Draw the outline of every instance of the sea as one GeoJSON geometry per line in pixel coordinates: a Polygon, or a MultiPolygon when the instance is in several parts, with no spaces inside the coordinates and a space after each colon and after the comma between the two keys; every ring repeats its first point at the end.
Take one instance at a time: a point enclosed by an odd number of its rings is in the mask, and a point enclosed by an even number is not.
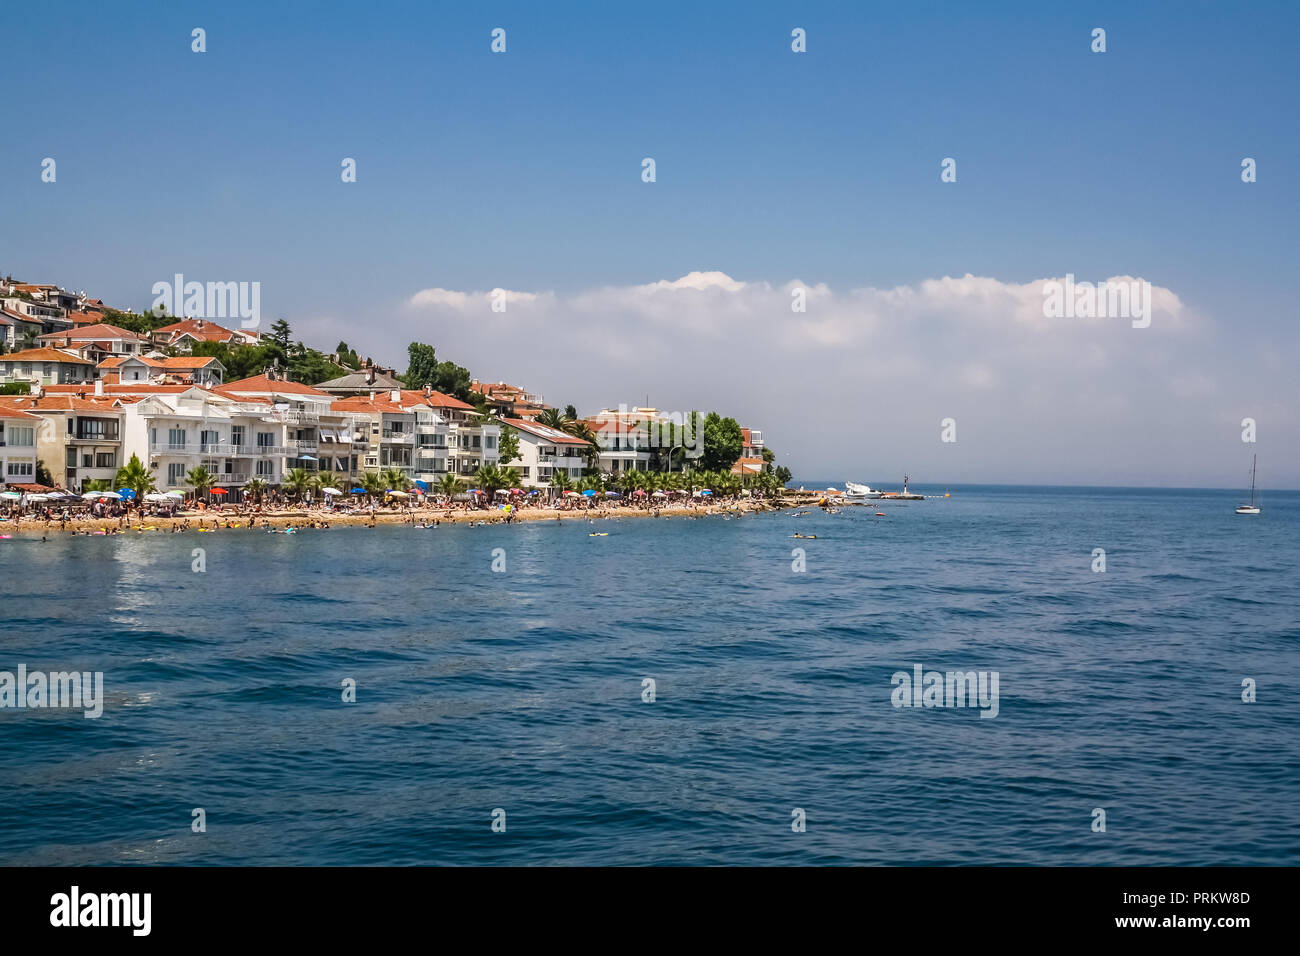
{"type": "Polygon", "coordinates": [[[288,535],[255,531],[0,539],[0,672],[102,672],[102,715],[89,719],[77,708],[0,708],[0,864],[401,865],[1298,865],[1300,857],[1300,492],[1268,494],[1260,517],[1235,516],[1238,491],[922,485],[923,501],[706,518],[626,518],[487,526],[339,528],[288,535]],[[948,691],[946,673],[981,673],[985,699],[948,691]],[[919,672],[945,680],[927,698],[901,681],[919,672]]]}

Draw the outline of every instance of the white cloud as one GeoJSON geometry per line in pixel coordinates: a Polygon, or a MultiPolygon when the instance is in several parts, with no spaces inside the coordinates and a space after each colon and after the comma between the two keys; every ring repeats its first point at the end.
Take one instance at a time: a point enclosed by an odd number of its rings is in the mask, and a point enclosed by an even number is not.
{"type": "Polygon", "coordinates": [[[406,308],[375,323],[375,353],[400,361],[408,341],[424,341],[484,379],[512,381],[583,411],[647,400],[665,409],[714,408],[758,428],[797,472],[811,478],[885,479],[904,469],[945,481],[1013,480],[1113,483],[1201,483],[1213,474],[1236,475],[1242,448],[1222,422],[1254,413],[1280,432],[1296,426],[1279,379],[1285,367],[1270,372],[1276,390],[1245,366],[1227,331],[1187,307],[1173,290],[1153,284],[1151,327],[1134,329],[1129,318],[1045,318],[1043,310],[1045,278],[1019,283],[972,275],[928,279],[912,285],[835,291],[823,284],[737,280],[721,272],[693,272],[676,279],[570,293],[506,291],[507,312],[492,313],[488,293],[428,288],[409,296],[406,308]],[[958,444],[941,445],[939,421],[947,416],[958,419],[958,444]],[[792,291],[806,289],[806,312],[791,311],[792,291]]]}

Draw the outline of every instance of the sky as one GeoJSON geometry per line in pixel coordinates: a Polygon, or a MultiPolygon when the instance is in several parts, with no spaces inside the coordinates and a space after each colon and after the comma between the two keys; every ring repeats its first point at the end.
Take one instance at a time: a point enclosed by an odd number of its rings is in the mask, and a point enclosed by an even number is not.
{"type": "Polygon", "coordinates": [[[6,9],[5,103],[10,121],[0,152],[0,272],[87,292],[117,307],[149,308],[156,281],[260,282],[263,327],[284,316],[305,343],[328,351],[338,342],[403,369],[410,340],[427,342],[483,380],[508,381],[587,414],[619,403],[720,411],[756,428],[796,477],[930,484],[971,482],[1242,487],[1256,451],[1263,486],[1300,488],[1295,311],[1300,3],[366,3],[48,3],[6,9]],[[1151,283],[1155,311],[1147,328],[1123,318],[1045,318],[1043,284],[1069,275],[1094,283],[1126,275],[1151,283]],[[1255,419],[1257,442],[1242,442],[1242,419],[1255,419]],[[356,182],[341,181],[343,158],[356,160],[356,182]],[[506,52],[491,52],[493,29],[506,30],[506,52]],[[806,53],[791,51],[794,28],[806,30],[806,53]],[[955,159],[956,182],[940,180],[944,159],[955,159]],[[56,160],[56,181],[42,182],[43,159],[56,160]],[[1245,157],[1255,159],[1256,182],[1241,181],[1245,157]],[[796,289],[807,289],[806,312],[791,311],[796,289]],[[206,52],[192,52],[194,28],[205,30],[206,52]],[[1106,52],[1092,52],[1096,27],[1106,30],[1106,52]],[[491,311],[493,289],[504,289],[505,312],[491,311]],[[655,182],[642,181],[644,158],[655,160],[655,182]]]}

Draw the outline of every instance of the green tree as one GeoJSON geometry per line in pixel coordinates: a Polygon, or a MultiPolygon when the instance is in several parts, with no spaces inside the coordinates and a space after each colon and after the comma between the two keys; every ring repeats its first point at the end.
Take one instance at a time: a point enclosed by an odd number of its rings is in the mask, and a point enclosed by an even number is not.
{"type": "Polygon", "coordinates": [[[388,487],[379,473],[373,471],[363,472],[357,486],[363,488],[368,496],[372,498],[381,495],[388,487]]]}
{"type": "Polygon", "coordinates": [[[451,473],[445,473],[437,483],[436,488],[440,494],[450,498],[464,490],[464,484],[457,476],[451,473]]]}
{"type": "Polygon", "coordinates": [[[734,418],[723,418],[715,412],[710,412],[705,418],[703,427],[704,449],[699,465],[702,469],[713,471],[729,471],[739,458],[744,446],[743,432],[734,418]]]}
{"type": "Polygon", "coordinates": [[[292,333],[290,325],[285,319],[281,318],[271,325],[266,338],[279,347],[280,352],[287,355],[290,345],[292,333]]]}
{"type": "Polygon", "coordinates": [[[137,455],[133,454],[128,462],[119,468],[115,480],[116,488],[126,488],[134,492],[137,501],[143,500],[144,495],[156,491],[156,481],[153,472],[143,464],[137,455]]]}
{"type": "Polygon", "coordinates": [[[253,477],[244,484],[243,489],[245,495],[254,498],[259,505],[263,500],[270,487],[268,481],[262,478],[253,477]]]}
{"type": "Polygon", "coordinates": [[[520,458],[520,452],[518,430],[511,426],[502,424],[499,440],[499,459],[502,464],[507,464],[520,458]]]}
{"type": "Polygon", "coordinates": [[[434,346],[412,341],[408,346],[408,369],[401,379],[408,389],[423,389],[426,385],[435,387],[438,380],[438,363],[434,346]]]}
{"type": "Polygon", "coordinates": [[[392,490],[405,492],[411,486],[411,479],[401,468],[391,467],[382,472],[381,478],[386,488],[392,490]]]}
{"type": "MultiPolygon", "coordinates": [[[[186,475],[185,482],[193,488],[196,498],[209,492],[216,482],[216,476],[204,466],[197,466],[189,471],[186,475]]],[[[209,501],[211,496],[208,494],[209,501]]]]}
{"type": "Polygon", "coordinates": [[[283,477],[281,486],[285,493],[295,500],[299,500],[315,488],[317,484],[317,476],[304,468],[291,468],[283,477]]]}

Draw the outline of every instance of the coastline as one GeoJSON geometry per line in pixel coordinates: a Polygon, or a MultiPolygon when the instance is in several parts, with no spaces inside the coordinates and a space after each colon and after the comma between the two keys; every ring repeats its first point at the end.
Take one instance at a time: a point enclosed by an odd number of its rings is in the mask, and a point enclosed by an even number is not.
{"type": "Polygon", "coordinates": [[[791,496],[761,501],[738,500],[706,505],[670,505],[655,509],[617,507],[585,509],[528,508],[513,512],[509,522],[501,510],[441,510],[436,508],[406,509],[378,509],[372,514],[368,512],[339,513],[320,510],[292,509],[256,514],[220,514],[196,511],[172,518],[144,517],[105,518],[83,517],[69,519],[65,527],[57,520],[29,518],[0,520],[0,536],[67,535],[113,531],[125,534],[160,533],[191,533],[221,531],[260,531],[264,529],[327,530],[338,527],[401,526],[421,523],[491,525],[537,521],[599,521],[618,518],[698,517],[778,511],[790,506],[807,504],[797,492],[791,496]]]}

